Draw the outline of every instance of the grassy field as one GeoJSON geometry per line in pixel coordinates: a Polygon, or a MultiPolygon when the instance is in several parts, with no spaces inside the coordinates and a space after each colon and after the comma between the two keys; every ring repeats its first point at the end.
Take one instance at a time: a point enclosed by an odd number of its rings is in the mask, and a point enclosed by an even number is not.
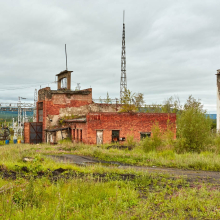
{"type": "Polygon", "coordinates": [[[107,146],[100,146],[74,145],[70,143],[63,143],[57,146],[45,145],[29,145],[23,144],[0,146],[0,174],[3,178],[0,179],[0,219],[118,219],[220,219],[220,186],[218,183],[214,184],[198,182],[189,182],[186,178],[180,177],[173,177],[166,174],[154,173],[149,173],[141,171],[138,172],[133,169],[125,170],[114,167],[104,167],[99,164],[85,167],[56,162],[46,156],[48,154],[62,154],[66,153],[71,154],[91,155],[102,159],[142,165],[150,165],[181,167],[194,169],[216,170],[219,162],[219,155],[211,152],[206,152],[199,154],[180,154],[178,155],[170,150],[166,150],[158,152],[143,153],[143,150],[139,147],[130,151],[111,148],[107,150],[107,146]],[[23,162],[23,157],[30,157],[35,158],[30,162],[23,162]],[[194,166],[201,160],[201,166],[194,166]],[[174,164],[170,164],[171,159],[174,164]]]}

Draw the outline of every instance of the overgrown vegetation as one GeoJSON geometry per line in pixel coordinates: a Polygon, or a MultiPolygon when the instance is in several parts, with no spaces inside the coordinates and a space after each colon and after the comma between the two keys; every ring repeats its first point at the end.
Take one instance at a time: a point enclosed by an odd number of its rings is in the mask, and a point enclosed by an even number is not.
{"type": "Polygon", "coordinates": [[[200,101],[195,100],[192,96],[189,96],[189,97],[181,113],[178,117],[177,124],[177,133],[178,139],[176,147],[177,152],[192,151],[200,152],[205,149],[205,148],[209,143],[210,139],[209,138],[211,131],[211,126],[212,122],[208,116],[207,118],[205,114],[206,112],[203,108],[200,101]]]}
{"type": "Polygon", "coordinates": [[[137,112],[140,107],[144,104],[144,97],[142,93],[134,93],[129,90],[130,89],[125,89],[124,94],[123,92],[123,97],[121,98],[121,102],[122,106],[121,107],[120,112],[137,112]]]}
{"type": "MultiPolygon", "coordinates": [[[[194,219],[220,219],[219,205],[220,184],[208,184],[200,182],[189,182],[185,179],[180,177],[175,178],[166,174],[155,173],[139,172],[131,169],[127,170],[120,169],[116,167],[104,167],[100,165],[94,165],[86,167],[81,167],[70,164],[63,164],[52,160],[45,156],[45,154],[51,154],[62,153],[67,151],[82,154],[84,150],[88,152],[90,147],[90,153],[95,149],[100,151],[100,155],[109,151],[110,154],[117,154],[121,151],[128,159],[128,154],[134,158],[133,152],[139,150],[141,153],[141,148],[137,146],[132,151],[112,149],[108,150],[105,145],[101,147],[81,145],[77,145],[68,142],[56,146],[44,145],[10,145],[6,147],[1,147],[0,156],[1,163],[0,168],[0,174],[3,178],[0,179],[0,218],[3,219],[194,219]],[[17,172],[17,179],[13,180],[9,177],[4,177],[7,172],[17,172]],[[22,157],[31,157],[35,159],[31,162],[23,162],[22,157]],[[53,171],[57,169],[63,171],[62,174],[57,174],[53,171]]],[[[142,152],[143,159],[159,157],[173,159],[177,154],[172,154],[167,151],[153,151],[146,153],[142,152]]],[[[185,156],[190,158],[189,153],[185,156]]]]}
{"type": "MultiPolygon", "coordinates": [[[[135,140],[132,133],[125,138],[124,147],[117,143],[98,146],[72,143],[71,140],[63,140],[57,145],[42,144],[38,145],[16,145],[0,146],[0,219],[220,219],[219,207],[220,185],[219,180],[214,183],[203,183],[204,179],[196,181],[187,179],[183,177],[175,177],[159,173],[150,173],[146,171],[138,171],[131,168],[126,170],[116,166],[104,166],[100,164],[87,166],[76,166],[64,160],[64,164],[48,155],[72,154],[92,156],[104,161],[115,161],[125,164],[156,167],[171,167],[198,170],[205,170],[220,171],[220,135],[212,132],[210,119],[206,117],[201,102],[190,96],[183,108],[179,108],[179,103],[169,98],[163,108],[158,108],[159,112],[177,113],[177,139],[173,139],[175,127],[167,121],[167,131],[161,131],[157,122],[153,125],[151,138],[146,137],[139,142],[135,140]],[[23,160],[24,156],[29,160],[23,160]]],[[[131,111],[129,105],[127,110],[131,111]]]]}

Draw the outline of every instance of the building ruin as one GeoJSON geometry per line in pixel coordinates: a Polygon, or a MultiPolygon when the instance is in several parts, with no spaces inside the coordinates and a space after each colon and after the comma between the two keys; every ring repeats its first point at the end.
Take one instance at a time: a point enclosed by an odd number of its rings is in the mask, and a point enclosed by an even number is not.
{"type": "Polygon", "coordinates": [[[26,143],[37,143],[41,142],[52,143],[56,143],[60,140],[69,138],[74,142],[81,142],[89,144],[97,144],[126,141],[127,135],[133,135],[135,140],[140,141],[140,139],[147,136],[151,136],[153,124],[157,121],[161,130],[167,130],[167,120],[173,125],[174,133],[176,132],[176,114],[156,113],[134,113],[136,112],[120,113],[120,103],[97,103],[93,101],[92,94],[92,88],[75,91],[71,90],[71,75],[72,71],[65,70],[57,75],[57,90],[51,90],[50,87],[43,88],[38,91],[38,96],[36,117],[37,119],[36,124],[32,123],[26,123],[24,130],[25,135],[24,139],[26,143]],[[36,135],[34,135],[33,130],[36,130],[36,135]],[[31,140],[31,134],[33,138],[31,140]],[[42,128],[39,127],[41,124],[42,128]]]}

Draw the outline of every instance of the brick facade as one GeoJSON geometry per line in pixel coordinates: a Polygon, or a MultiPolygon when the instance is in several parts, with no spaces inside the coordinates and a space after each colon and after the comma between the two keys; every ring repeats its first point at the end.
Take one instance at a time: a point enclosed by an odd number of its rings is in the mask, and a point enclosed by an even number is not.
{"type": "Polygon", "coordinates": [[[141,137],[141,133],[151,133],[153,124],[157,121],[159,125],[161,131],[165,131],[167,128],[167,124],[168,120],[173,129],[175,135],[176,133],[176,114],[156,113],[89,113],[86,118],[86,123],[69,123],[69,126],[71,126],[72,132],[72,140],[79,141],[76,137],[77,130],[82,130],[82,142],[89,144],[96,144],[97,140],[96,141],[97,135],[97,130],[101,130],[103,133],[103,143],[112,143],[112,130],[119,130],[119,135],[120,139],[122,138],[126,139],[128,135],[133,135],[136,141],[140,141],[141,137]]]}
{"type": "MultiPolygon", "coordinates": [[[[42,122],[43,129],[42,138],[42,142],[57,142],[61,138],[70,136],[74,142],[81,142],[89,144],[96,144],[98,139],[102,143],[111,143],[116,134],[118,141],[125,141],[128,135],[133,135],[136,141],[140,141],[142,135],[151,135],[153,124],[157,121],[162,132],[167,129],[167,120],[173,125],[173,132],[176,134],[176,114],[154,113],[118,113],[122,105],[114,104],[103,104],[93,103],[92,96],[92,88],[88,89],[76,91],[70,90],[71,84],[70,75],[71,71],[64,71],[56,76],[58,76],[58,90],[52,90],[48,87],[42,89],[38,91],[37,114],[37,122],[42,122]],[[67,88],[61,88],[61,80],[66,77],[67,79],[67,88]],[[59,121],[61,118],[65,120],[65,124],[60,125],[59,121]],[[74,119],[76,115],[81,117],[79,119],[74,119]],[[66,120],[69,117],[74,120],[66,120]]],[[[28,124],[25,131],[27,135],[28,124]]]]}

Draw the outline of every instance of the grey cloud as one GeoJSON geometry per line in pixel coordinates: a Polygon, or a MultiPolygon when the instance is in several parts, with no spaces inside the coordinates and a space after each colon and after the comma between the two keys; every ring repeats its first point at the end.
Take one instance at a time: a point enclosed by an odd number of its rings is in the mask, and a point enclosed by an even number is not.
{"type": "MultiPolygon", "coordinates": [[[[215,76],[216,70],[220,68],[219,59],[220,40],[219,36],[220,32],[219,23],[220,15],[218,11],[220,4],[219,0],[189,1],[159,0],[153,1],[145,0],[133,1],[129,0],[111,1],[104,0],[90,1],[57,1],[38,1],[16,0],[6,1],[0,0],[0,12],[1,16],[0,23],[1,32],[0,39],[0,79],[1,90],[10,87],[23,87],[35,84],[36,86],[25,89],[0,91],[0,102],[11,101],[16,101],[18,96],[25,96],[32,101],[35,87],[39,89],[42,84],[54,81],[56,74],[65,69],[64,43],[67,43],[68,61],[68,69],[73,70],[72,77],[72,88],[76,88],[76,83],[81,83],[81,89],[93,87],[93,98],[106,97],[107,91],[112,98],[119,97],[120,84],[122,19],[122,13],[125,8],[127,67],[128,88],[134,92],[141,92],[145,94],[146,104],[161,103],[165,99],[174,94],[178,95],[183,103],[191,93],[196,98],[200,98],[210,111],[215,111],[216,95],[216,85],[215,76]]],[[[56,84],[49,84],[55,90],[56,84]]]]}

